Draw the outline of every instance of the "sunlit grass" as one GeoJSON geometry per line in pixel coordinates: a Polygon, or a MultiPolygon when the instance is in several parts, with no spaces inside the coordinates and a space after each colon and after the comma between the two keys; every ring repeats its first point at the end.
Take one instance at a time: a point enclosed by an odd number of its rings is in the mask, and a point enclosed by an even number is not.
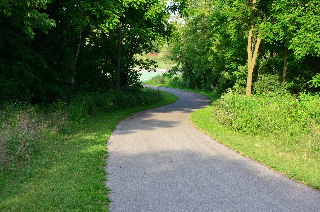
{"type": "Polygon", "coordinates": [[[149,71],[141,71],[138,73],[141,73],[140,79],[143,83],[148,80],[149,80],[154,77],[160,75],[161,75],[163,74],[157,71],[156,72],[152,71],[148,72],[149,71]]]}

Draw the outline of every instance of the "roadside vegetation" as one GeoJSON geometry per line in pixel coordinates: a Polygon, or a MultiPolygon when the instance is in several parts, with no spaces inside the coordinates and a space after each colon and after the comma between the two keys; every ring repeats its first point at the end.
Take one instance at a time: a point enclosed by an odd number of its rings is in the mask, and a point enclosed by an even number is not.
{"type": "Polygon", "coordinates": [[[280,88],[280,93],[274,92],[270,92],[259,95],[247,96],[232,90],[222,95],[215,92],[196,89],[191,89],[185,86],[182,79],[178,76],[171,77],[166,74],[152,78],[146,84],[184,89],[200,93],[209,97],[212,101],[211,105],[195,112],[191,116],[191,121],[201,130],[208,134],[214,139],[223,144],[235,150],[243,155],[251,158],[293,179],[316,189],[320,189],[320,109],[320,98],[319,94],[309,94],[301,93],[299,96],[286,93],[280,88]]]}
{"type": "Polygon", "coordinates": [[[111,91],[107,93],[96,93],[79,95],[73,99],[71,103],[58,102],[45,107],[25,104],[10,104],[2,105],[0,112],[1,117],[0,130],[0,192],[1,200],[0,211],[108,211],[108,189],[105,185],[106,177],[105,169],[107,154],[106,143],[115,127],[121,120],[138,111],[171,103],[178,99],[174,95],[146,88],[141,91],[131,91],[121,92],[111,91]]]}

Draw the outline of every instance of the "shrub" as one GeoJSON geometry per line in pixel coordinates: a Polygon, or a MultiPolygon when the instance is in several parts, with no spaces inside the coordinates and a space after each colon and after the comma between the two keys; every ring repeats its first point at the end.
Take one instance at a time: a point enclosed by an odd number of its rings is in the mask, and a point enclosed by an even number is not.
{"type": "Polygon", "coordinates": [[[311,151],[319,151],[320,139],[320,99],[319,95],[315,95],[301,94],[296,98],[288,94],[284,95],[272,95],[248,96],[237,94],[231,92],[226,94],[220,99],[214,103],[214,110],[219,122],[237,131],[248,134],[262,136],[269,136],[282,140],[278,142],[285,142],[293,146],[298,143],[302,144],[311,151]]]}
{"type": "Polygon", "coordinates": [[[151,84],[166,84],[173,87],[182,88],[191,88],[189,85],[189,83],[183,79],[181,72],[175,67],[167,72],[162,74],[163,75],[158,75],[150,79],[151,84]]]}
{"type": "Polygon", "coordinates": [[[163,96],[160,91],[148,88],[144,88],[139,90],[134,89],[117,91],[113,90],[110,90],[104,93],[97,93],[99,92],[81,94],[77,95],[72,101],[67,109],[68,119],[75,121],[82,121],[86,118],[97,113],[102,112],[110,111],[118,109],[124,109],[138,107],[153,104],[163,99],[163,96]]]}
{"type": "Polygon", "coordinates": [[[287,93],[287,92],[284,87],[280,81],[278,76],[274,75],[261,75],[257,81],[253,84],[253,89],[255,94],[259,95],[274,94],[282,94],[287,93]]]}

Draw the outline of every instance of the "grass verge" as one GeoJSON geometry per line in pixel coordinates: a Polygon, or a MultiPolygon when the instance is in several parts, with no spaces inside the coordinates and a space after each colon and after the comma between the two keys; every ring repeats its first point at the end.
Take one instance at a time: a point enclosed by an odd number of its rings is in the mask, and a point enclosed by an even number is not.
{"type": "Polygon", "coordinates": [[[105,185],[106,177],[105,169],[107,152],[106,143],[115,127],[120,121],[136,112],[147,109],[169,104],[177,100],[177,97],[169,93],[165,93],[165,99],[157,104],[137,108],[117,110],[113,111],[100,113],[88,118],[80,124],[69,124],[56,131],[48,131],[43,138],[39,139],[36,149],[39,151],[28,165],[22,168],[15,167],[8,173],[4,174],[0,172],[0,211],[108,211],[108,206],[109,200],[107,196],[108,190],[105,185]]]}

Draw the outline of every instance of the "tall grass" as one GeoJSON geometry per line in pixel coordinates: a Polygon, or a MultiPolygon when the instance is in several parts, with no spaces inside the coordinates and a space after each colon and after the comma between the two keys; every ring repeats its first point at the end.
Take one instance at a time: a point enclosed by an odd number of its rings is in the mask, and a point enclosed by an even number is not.
{"type": "Polygon", "coordinates": [[[20,104],[2,105],[0,111],[1,118],[0,121],[0,171],[2,171],[16,165],[23,166],[29,164],[32,159],[33,152],[37,150],[37,143],[39,139],[41,139],[47,129],[58,129],[65,120],[65,115],[59,110],[52,111],[51,113],[47,113],[37,107],[26,104],[18,103],[20,104]]]}
{"type": "Polygon", "coordinates": [[[33,106],[26,104],[11,104],[2,105],[0,109],[0,167],[3,169],[9,167],[14,164],[26,164],[30,162],[32,155],[32,151],[34,151],[37,145],[37,141],[49,131],[58,130],[67,121],[71,121],[81,123],[91,116],[103,112],[134,108],[150,105],[163,100],[163,94],[159,91],[148,88],[140,90],[117,91],[113,90],[103,93],[88,93],[76,95],[68,105],[66,102],[57,102],[51,105],[45,107],[33,106]]]}

